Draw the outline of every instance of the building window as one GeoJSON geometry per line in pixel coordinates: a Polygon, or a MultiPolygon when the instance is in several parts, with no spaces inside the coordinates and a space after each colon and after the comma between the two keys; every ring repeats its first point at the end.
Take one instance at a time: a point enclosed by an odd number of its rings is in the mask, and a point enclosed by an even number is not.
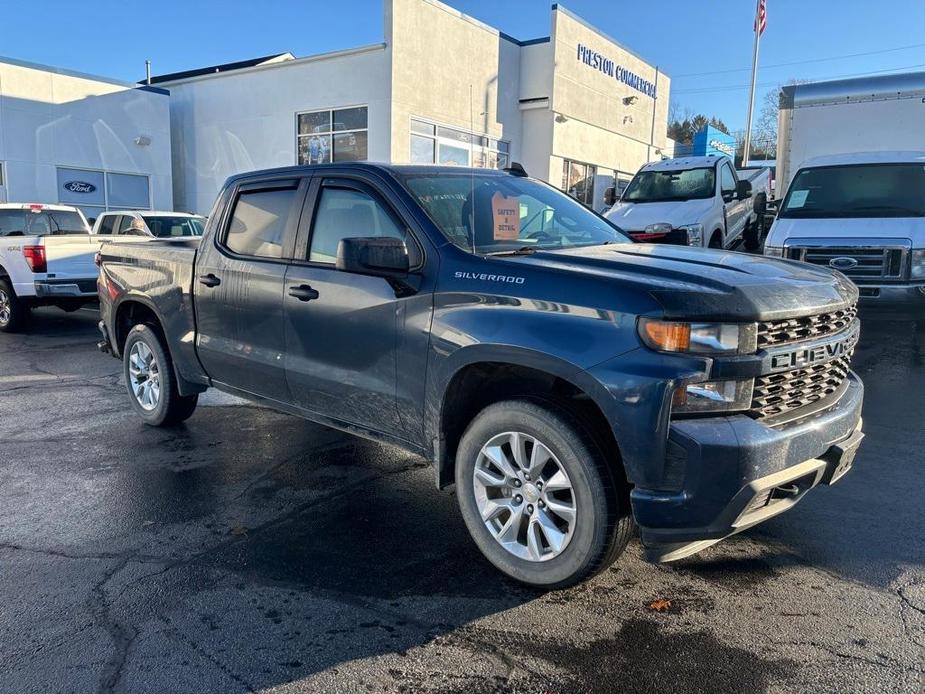
{"type": "Polygon", "coordinates": [[[297,162],[301,165],[363,160],[368,159],[368,108],[364,106],[308,112],[297,114],[297,162]]]}
{"type": "Polygon", "coordinates": [[[411,158],[411,163],[430,164],[438,163],[446,165],[502,169],[508,167],[510,146],[508,142],[490,138],[489,136],[438,125],[425,121],[414,119],[411,122],[411,158]]]}
{"type": "Polygon", "coordinates": [[[90,220],[95,218],[101,213],[108,210],[131,209],[150,209],[151,205],[149,177],[145,175],[108,172],[97,170],[57,167],[58,202],[78,206],[90,220]]]}
{"type": "Polygon", "coordinates": [[[563,160],[563,172],[562,189],[570,195],[589,207],[593,206],[594,178],[597,169],[593,165],[567,160],[563,160]]]}

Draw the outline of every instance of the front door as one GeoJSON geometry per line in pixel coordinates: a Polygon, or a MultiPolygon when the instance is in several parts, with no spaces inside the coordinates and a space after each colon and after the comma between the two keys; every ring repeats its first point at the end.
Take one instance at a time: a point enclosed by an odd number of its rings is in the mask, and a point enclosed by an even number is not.
{"type": "Polygon", "coordinates": [[[726,232],[724,245],[729,246],[731,242],[742,234],[748,215],[748,210],[751,203],[750,199],[742,201],[738,200],[737,178],[729,161],[722,161],[720,175],[721,193],[723,198],[726,222],[726,232]]]}
{"type": "Polygon", "coordinates": [[[283,297],[287,265],[292,254],[306,183],[300,178],[248,180],[227,193],[230,201],[221,220],[209,220],[219,225],[212,237],[202,243],[197,256],[193,281],[197,327],[197,353],[205,371],[211,379],[252,394],[285,402],[289,400],[285,372],[285,342],[283,297]]]}
{"type": "Polygon", "coordinates": [[[314,182],[302,216],[304,229],[310,229],[302,262],[292,263],[287,274],[285,297],[287,378],[294,403],[322,415],[363,428],[384,431],[400,431],[401,423],[396,404],[396,377],[399,322],[403,319],[401,292],[386,278],[344,272],[335,268],[338,243],[342,238],[384,236],[406,239],[413,267],[420,255],[401,218],[371,186],[357,179],[329,177],[314,182]]]}

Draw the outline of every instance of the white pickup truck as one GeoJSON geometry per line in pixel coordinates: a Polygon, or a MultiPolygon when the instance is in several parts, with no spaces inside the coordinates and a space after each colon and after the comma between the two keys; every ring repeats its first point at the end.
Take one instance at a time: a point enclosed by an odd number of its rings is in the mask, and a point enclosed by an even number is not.
{"type": "Polygon", "coordinates": [[[53,305],[70,312],[97,299],[96,283],[98,271],[94,259],[100,244],[90,236],[87,220],[78,208],[61,205],[0,203],[0,332],[12,332],[23,328],[29,320],[31,309],[36,306],[53,305]]]}
{"type": "Polygon", "coordinates": [[[638,241],[717,248],[731,248],[741,237],[750,251],[760,246],[768,195],[770,175],[768,169],[750,170],[739,175],[728,157],[703,156],[664,160],[644,165],[626,188],[621,198],[604,215],[638,241]]]}
{"type": "Polygon", "coordinates": [[[799,165],[766,240],[764,250],[766,255],[803,261],[840,270],[859,287],[860,307],[867,317],[911,318],[918,321],[925,317],[925,152],[890,152],[886,151],[822,156],[809,159],[799,165]]]}

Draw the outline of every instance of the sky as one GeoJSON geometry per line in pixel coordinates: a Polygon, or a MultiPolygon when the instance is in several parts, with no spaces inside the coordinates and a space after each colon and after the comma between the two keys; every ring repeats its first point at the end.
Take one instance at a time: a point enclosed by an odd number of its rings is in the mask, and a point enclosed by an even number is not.
{"type": "MultiPolygon", "coordinates": [[[[6,1],[0,26],[0,55],[130,81],[144,77],[144,59],[152,59],[154,75],[288,51],[299,57],[382,41],[383,33],[382,0],[261,0],[147,0],[34,0],[27,2],[6,1]]],[[[745,125],[753,36],[754,0],[646,0],[570,0],[560,3],[671,76],[671,100],[679,109],[721,118],[734,131],[745,125]]],[[[767,0],[768,28],[762,36],[756,102],[779,85],[793,79],[824,80],[870,73],[925,70],[925,0],[767,0]]],[[[519,39],[547,36],[550,28],[550,2],[543,0],[445,0],[449,5],[519,39]]]]}

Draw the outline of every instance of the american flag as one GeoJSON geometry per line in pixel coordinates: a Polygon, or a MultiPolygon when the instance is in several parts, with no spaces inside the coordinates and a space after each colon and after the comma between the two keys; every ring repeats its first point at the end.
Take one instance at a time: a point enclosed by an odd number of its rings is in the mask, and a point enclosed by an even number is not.
{"type": "Polygon", "coordinates": [[[758,0],[756,17],[754,24],[754,31],[758,33],[759,37],[765,31],[767,23],[766,0],[758,0]]]}

